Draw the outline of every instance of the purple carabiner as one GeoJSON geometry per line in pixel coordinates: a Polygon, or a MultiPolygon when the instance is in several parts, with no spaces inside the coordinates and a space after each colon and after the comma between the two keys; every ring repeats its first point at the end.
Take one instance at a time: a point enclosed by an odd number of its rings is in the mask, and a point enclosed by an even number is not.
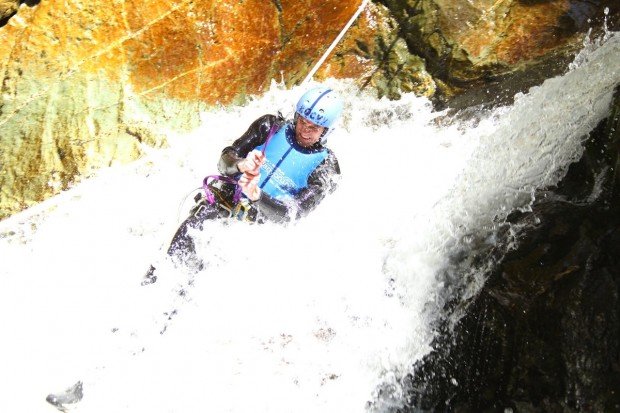
{"type": "Polygon", "coordinates": [[[213,193],[209,187],[210,180],[218,180],[227,183],[235,185],[235,191],[233,196],[233,200],[236,204],[241,198],[242,192],[241,188],[238,183],[234,178],[220,175],[209,175],[203,179],[203,188],[207,200],[212,206],[215,202],[215,197],[213,193]]]}

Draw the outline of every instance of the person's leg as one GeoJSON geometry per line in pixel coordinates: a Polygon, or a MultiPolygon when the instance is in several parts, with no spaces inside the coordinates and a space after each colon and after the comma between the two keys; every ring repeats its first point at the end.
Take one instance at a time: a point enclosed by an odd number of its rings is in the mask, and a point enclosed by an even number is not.
{"type": "MultiPolygon", "coordinates": [[[[217,219],[222,216],[217,205],[210,205],[203,198],[192,210],[190,215],[179,227],[173,237],[167,252],[172,258],[176,265],[183,265],[191,271],[196,272],[200,271],[204,266],[203,261],[196,255],[196,247],[193,238],[189,233],[191,229],[202,230],[205,221],[217,219]]],[[[141,285],[146,285],[154,283],[158,278],[154,273],[156,269],[152,264],[146,273],[141,285]]]]}
{"type": "Polygon", "coordinates": [[[204,267],[201,259],[197,257],[195,243],[190,233],[191,230],[202,230],[205,221],[219,218],[218,208],[216,204],[211,205],[203,201],[194,207],[191,214],[180,226],[176,232],[172,240],[167,253],[172,257],[176,264],[182,264],[196,272],[200,271],[204,267]]]}

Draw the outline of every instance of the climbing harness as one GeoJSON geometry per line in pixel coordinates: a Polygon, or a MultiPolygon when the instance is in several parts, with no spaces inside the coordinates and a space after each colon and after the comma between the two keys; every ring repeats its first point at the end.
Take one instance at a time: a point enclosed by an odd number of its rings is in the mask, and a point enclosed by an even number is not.
{"type": "Polygon", "coordinates": [[[203,181],[203,190],[204,190],[207,202],[212,205],[216,202],[215,196],[209,187],[210,181],[218,181],[230,184],[235,185],[235,189],[233,197],[233,202],[236,203],[241,199],[242,192],[237,180],[231,177],[220,175],[210,175],[205,177],[203,181]]]}
{"type": "MultiPolygon", "coordinates": [[[[218,181],[229,184],[234,185],[235,187],[233,198],[233,204],[239,204],[242,196],[242,189],[238,184],[238,180],[232,177],[220,175],[209,175],[203,179],[203,190],[204,190],[207,202],[212,205],[216,202],[215,196],[210,188],[210,184],[214,181],[218,181]]],[[[277,130],[279,125],[277,120],[271,127],[262,150],[263,156],[269,142],[277,130]]],[[[246,215],[249,208],[248,205],[246,209],[246,215]]]]}

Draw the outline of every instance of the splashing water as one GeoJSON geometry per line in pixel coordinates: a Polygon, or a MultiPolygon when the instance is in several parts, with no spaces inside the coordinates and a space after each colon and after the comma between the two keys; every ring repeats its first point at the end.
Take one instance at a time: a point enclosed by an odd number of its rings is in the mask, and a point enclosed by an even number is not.
{"type": "Polygon", "coordinates": [[[456,252],[466,250],[472,238],[492,243],[493,228],[512,210],[529,208],[535,189],[556,183],[582,152],[582,138],[607,114],[614,86],[620,81],[620,36],[610,32],[602,42],[589,42],[566,74],[518,96],[514,104],[482,115],[480,122],[441,125],[442,113],[436,113],[425,99],[408,96],[395,103],[360,94],[348,82],[331,82],[347,99],[343,126],[331,135],[329,145],[338,156],[343,174],[342,186],[307,218],[291,226],[209,223],[204,231],[193,234],[208,266],[194,277],[175,267],[165,258],[165,248],[188,207],[178,205],[207,173],[214,173],[219,153],[258,116],[280,109],[289,113],[301,89],[285,90],[276,85],[262,97],[244,106],[203,113],[203,126],[188,136],[172,136],[170,149],[152,151],[142,160],[127,166],[110,168],[53,199],[0,223],[1,282],[0,317],[4,338],[0,353],[1,405],[8,411],[54,411],[45,401],[46,394],[64,389],[81,379],[84,383],[84,396],[76,411],[92,412],[127,411],[172,412],[206,411],[301,412],[383,411],[402,401],[400,380],[414,362],[430,352],[434,322],[443,316],[443,304],[464,286],[463,296],[477,292],[484,275],[447,282],[438,276],[456,252]],[[144,287],[139,283],[150,263],[157,263],[158,282],[144,287]],[[377,394],[378,387],[391,385],[390,401],[377,394]]]}

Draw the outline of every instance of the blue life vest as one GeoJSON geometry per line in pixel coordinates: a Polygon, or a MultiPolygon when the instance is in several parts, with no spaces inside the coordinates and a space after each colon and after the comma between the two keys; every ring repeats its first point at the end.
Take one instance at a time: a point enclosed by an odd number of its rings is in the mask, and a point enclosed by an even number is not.
{"type": "MultiPolygon", "coordinates": [[[[328,155],[328,151],[324,149],[307,149],[296,143],[294,127],[288,122],[276,132],[268,142],[265,153],[266,161],[261,167],[261,174],[259,185],[262,191],[275,198],[282,199],[296,194],[308,185],[308,177],[328,155]]],[[[254,148],[262,151],[264,144],[254,148]]]]}

